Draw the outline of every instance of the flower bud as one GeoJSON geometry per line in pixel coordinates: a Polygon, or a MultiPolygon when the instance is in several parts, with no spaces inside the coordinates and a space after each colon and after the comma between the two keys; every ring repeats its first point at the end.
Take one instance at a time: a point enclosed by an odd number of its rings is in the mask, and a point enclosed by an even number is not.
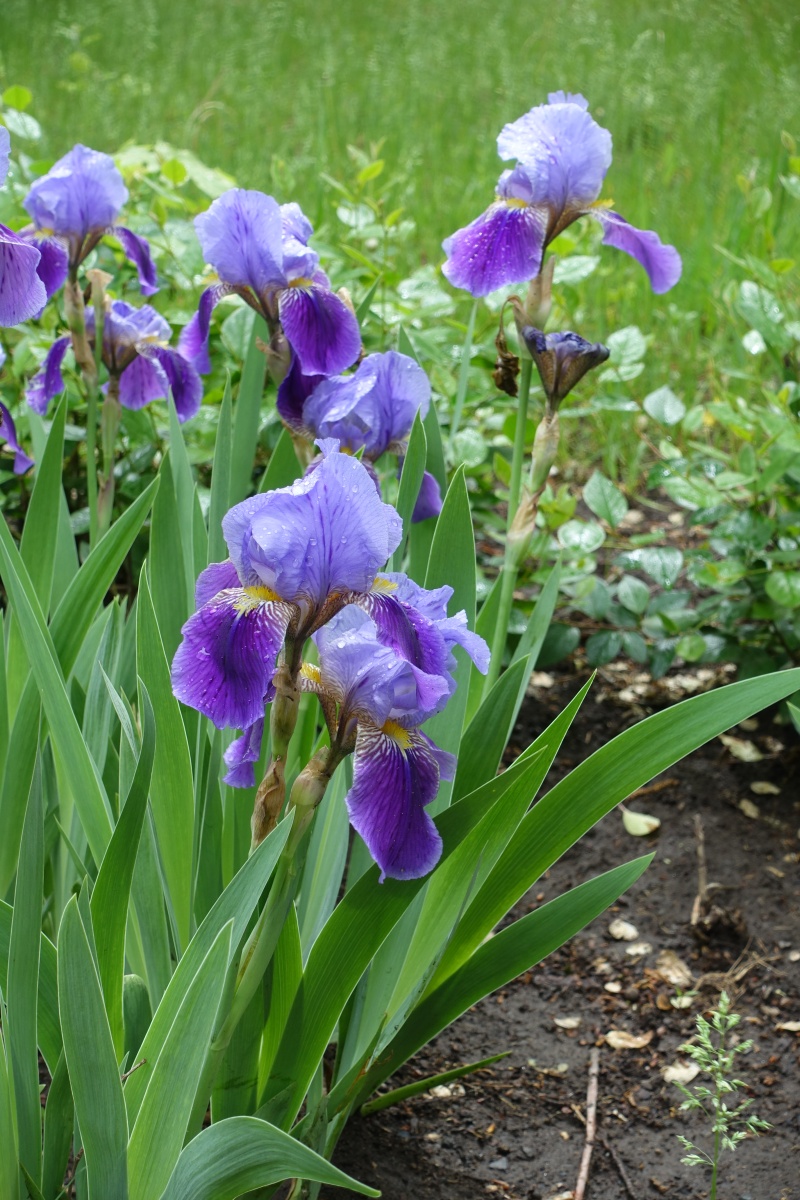
{"type": "Polygon", "coordinates": [[[588,371],[608,360],[609,350],[602,344],[589,342],[573,332],[561,332],[545,334],[538,328],[527,326],[521,330],[521,336],[535,362],[547,398],[548,410],[555,412],[563,399],[588,371]]]}

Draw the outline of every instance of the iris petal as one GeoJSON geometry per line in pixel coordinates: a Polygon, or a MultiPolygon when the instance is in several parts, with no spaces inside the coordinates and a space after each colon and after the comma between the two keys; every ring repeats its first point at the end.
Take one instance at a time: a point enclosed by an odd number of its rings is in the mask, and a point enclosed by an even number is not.
{"type": "Polygon", "coordinates": [[[354,314],[336,294],[318,283],[288,287],[280,293],[279,310],[284,334],[298,358],[303,373],[327,376],[343,371],[357,359],[361,350],[361,339],[358,324],[354,314]]]}
{"type": "Polygon", "coordinates": [[[415,731],[397,730],[395,737],[376,728],[362,727],[359,731],[355,751],[353,785],[346,798],[351,823],[363,839],[381,871],[381,878],[413,879],[425,875],[435,866],[441,854],[442,840],[431,817],[424,810],[435,798],[439,787],[440,773],[439,763],[427,738],[415,731]]]}
{"type": "Polygon", "coordinates": [[[248,728],[263,715],[264,697],[270,686],[289,620],[292,614],[289,606],[276,602],[260,600],[243,589],[230,589],[219,593],[189,618],[182,629],[183,639],[172,663],[172,684],[174,693],[180,701],[200,711],[219,727],[248,728]]]}
{"type": "Polygon", "coordinates": [[[568,207],[591,203],[599,194],[612,158],[612,141],[610,133],[598,125],[586,110],[584,97],[576,97],[575,103],[570,95],[565,103],[560,99],[547,105],[536,106],[517,120],[505,126],[497,139],[498,153],[503,160],[517,159],[530,179],[532,191],[531,202],[559,212],[568,207]]]}
{"type": "Polygon", "coordinates": [[[223,758],[228,770],[222,780],[230,786],[244,788],[255,786],[255,764],[259,761],[263,734],[264,720],[262,716],[248,728],[243,731],[242,735],[231,743],[224,753],[223,758]]]}
{"type": "Polygon", "coordinates": [[[70,336],[65,336],[55,341],[48,352],[38,372],[29,383],[26,389],[26,399],[31,408],[40,415],[44,415],[51,399],[60,394],[66,389],[61,371],[63,359],[70,344],[70,336]]]}
{"type": "Polygon", "coordinates": [[[47,174],[34,181],[24,202],[24,206],[37,228],[50,230],[57,235],[82,240],[91,232],[103,231],[114,225],[117,216],[129,196],[121,174],[110,156],[78,144],[66,155],[57,161],[47,174]]]}
{"type": "Polygon", "coordinates": [[[603,243],[621,250],[635,259],[647,272],[654,293],[661,294],[670,290],[680,279],[682,271],[682,262],[678,251],[671,245],[662,243],[658,235],[653,231],[639,230],[615,212],[599,208],[588,210],[590,215],[600,222],[604,229],[603,243]]]}
{"type": "Polygon", "coordinates": [[[442,244],[448,257],[442,268],[443,273],[453,286],[465,289],[477,297],[486,295],[502,287],[526,282],[538,275],[544,250],[547,219],[541,210],[528,206],[516,206],[499,200],[468,226],[456,232],[442,244]]]}
{"type": "Polygon", "coordinates": [[[36,316],[42,311],[47,299],[46,289],[37,271],[41,257],[39,250],[32,244],[0,224],[0,326],[13,326],[36,316]]]}
{"type": "Polygon", "coordinates": [[[196,582],[195,589],[195,604],[198,609],[222,591],[239,587],[241,583],[234,564],[229,559],[216,563],[212,563],[201,572],[196,582]]]}
{"type": "Polygon", "coordinates": [[[7,446],[14,454],[13,472],[20,476],[35,465],[33,459],[28,456],[18,442],[15,424],[7,407],[0,401],[0,438],[6,442],[7,446]]]}
{"type": "Polygon", "coordinates": [[[207,374],[212,370],[208,349],[208,342],[211,316],[214,306],[230,291],[226,285],[218,284],[205,289],[201,294],[197,311],[181,332],[178,343],[179,352],[189,361],[200,374],[207,374]]]}
{"type": "Polygon", "coordinates": [[[439,484],[435,477],[429,472],[425,470],[421,483],[420,488],[412,515],[412,522],[416,523],[423,520],[438,516],[442,508],[442,498],[439,484]]]}
{"type": "Polygon", "coordinates": [[[156,268],[152,258],[149,244],[146,239],[134,233],[126,227],[117,225],[111,231],[119,240],[126,256],[136,267],[142,294],[150,296],[158,291],[158,282],[156,268]]]}
{"type": "Polygon", "coordinates": [[[226,192],[212,203],[209,209],[195,218],[194,224],[206,261],[212,265],[224,283],[252,288],[259,298],[267,288],[285,285],[286,280],[283,269],[283,221],[280,207],[272,197],[258,191],[233,188],[226,192]]]}

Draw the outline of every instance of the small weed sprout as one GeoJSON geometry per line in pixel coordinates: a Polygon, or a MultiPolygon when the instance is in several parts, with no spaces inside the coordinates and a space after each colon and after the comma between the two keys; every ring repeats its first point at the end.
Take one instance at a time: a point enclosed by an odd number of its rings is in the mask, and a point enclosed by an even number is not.
{"type": "Polygon", "coordinates": [[[770,1125],[754,1115],[744,1116],[753,1101],[747,1098],[732,1109],[726,1099],[746,1086],[745,1081],[731,1077],[736,1056],[750,1050],[753,1041],[747,1040],[734,1046],[726,1045],[727,1034],[741,1021],[740,1015],[730,1012],[730,998],[722,991],[718,1009],[712,1010],[710,1022],[697,1015],[697,1044],[684,1044],[679,1050],[694,1060],[704,1075],[710,1077],[711,1087],[699,1083],[690,1089],[679,1083],[675,1083],[685,1098],[679,1108],[684,1111],[701,1109],[709,1119],[713,1136],[713,1149],[710,1154],[697,1147],[687,1138],[679,1135],[678,1139],[686,1152],[680,1161],[689,1166],[710,1166],[712,1173],[709,1200],[716,1200],[719,1159],[723,1150],[734,1151],[743,1139],[769,1129],[770,1125]]]}

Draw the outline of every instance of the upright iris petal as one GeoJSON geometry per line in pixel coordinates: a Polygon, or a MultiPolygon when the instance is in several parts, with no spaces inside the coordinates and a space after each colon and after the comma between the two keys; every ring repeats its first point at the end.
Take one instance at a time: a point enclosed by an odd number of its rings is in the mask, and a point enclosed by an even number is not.
{"type": "Polygon", "coordinates": [[[183,641],[173,661],[173,689],[178,698],[209,716],[217,725],[246,729],[260,717],[287,629],[295,639],[303,639],[352,597],[369,591],[377,572],[396,547],[401,537],[401,521],[391,506],[382,503],[363,464],[337,450],[335,443],[322,443],[323,459],[317,470],[289,487],[251,497],[230,510],[222,524],[231,562],[212,566],[198,580],[198,610],[183,627],[183,641]]]}
{"type": "Polygon", "coordinates": [[[195,218],[195,227],[207,262],[216,270],[221,283],[203,292],[198,313],[185,332],[184,343],[196,363],[207,354],[208,325],[212,308],[227,293],[236,292],[264,317],[273,334],[280,323],[304,374],[332,374],[352,364],[360,352],[360,335],[354,314],[332,290],[326,276],[320,271],[318,255],[306,245],[313,228],[297,204],[280,206],[272,197],[257,191],[231,189],[213,202],[208,211],[195,218]]]}
{"type": "Polygon", "coordinates": [[[339,732],[355,746],[353,785],[346,799],[351,822],[364,840],[385,877],[416,878],[431,870],[441,854],[441,838],[425,809],[438,793],[440,778],[452,778],[456,760],[438,749],[418,728],[449,694],[448,681],[442,676],[421,671],[381,642],[374,622],[358,610],[348,606],[315,636],[319,652],[320,668],[312,668],[309,686],[337,704],[339,732]]]}
{"type": "Polygon", "coordinates": [[[391,448],[399,449],[408,437],[417,413],[424,419],[430,406],[431,384],[425,372],[411,357],[392,351],[368,355],[352,375],[340,375],[324,380],[310,394],[303,405],[301,422],[315,437],[335,437],[354,454],[363,449],[365,456],[374,461],[391,448]]]}
{"type": "Polygon", "coordinates": [[[157,292],[157,278],[148,243],[125,227],[115,223],[129,195],[121,174],[110,156],[78,144],[49,170],[32,184],[24,203],[36,229],[42,235],[62,240],[68,248],[70,270],[74,272],[103,236],[110,233],[118,238],[125,254],[136,267],[142,292],[147,295],[157,292]]]}
{"type": "Polygon", "coordinates": [[[588,103],[582,95],[558,92],[549,94],[549,104],[538,106],[503,128],[497,140],[499,156],[504,160],[517,159],[517,167],[500,175],[495,202],[467,227],[456,232],[442,244],[447,257],[442,271],[453,284],[481,297],[503,286],[523,283],[539,275],[546,246],[572,222],[589,213],[604,225],[604,242],[628,253],[644,267],[656,294],[669,290],[679,280],[682,262],[674,247],[663,245],[655,232],[638,230],[597,202],[612,155],[611,135],[588,114],[588,103]]]}

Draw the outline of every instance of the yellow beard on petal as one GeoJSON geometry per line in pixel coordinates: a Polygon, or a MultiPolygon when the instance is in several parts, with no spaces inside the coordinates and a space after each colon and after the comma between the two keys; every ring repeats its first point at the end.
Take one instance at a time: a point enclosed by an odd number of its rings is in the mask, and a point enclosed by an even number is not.
{"type": "Polygon", "coordinates": [[[507,207],[524,209],[530,206],[529,202],[520,198],[514,197],[498,197],[507,207]]]}
{"type": "Polygon", "coordinates": [[[300,674],[306,679],[312,683],[317,685],[321,685],[321,672],[319,666],[310,663],[304,662],[300,669],[300,674]]]}
{"type": "Polygon", "coordinates": [[[250,613],[264,603],[280,601],[281,597],[267,586],[251,586],[242,589],[244,595],[236,601],[234,606],[239,613],[250,613]]]}
{"type": "Polygon", "coordinates": [[[398,745],[401,750],[405,751],[409,749],[412,743],[412,737],[404,727],[389,719],[382,727],[382,732],[391,738],[398,745]]]}
{"type": "Polygon", "coordinates": [[[370,589],[374,593],[391,593],[397,589],[398,584],[394,581],[376,576],[370,589]]]}

